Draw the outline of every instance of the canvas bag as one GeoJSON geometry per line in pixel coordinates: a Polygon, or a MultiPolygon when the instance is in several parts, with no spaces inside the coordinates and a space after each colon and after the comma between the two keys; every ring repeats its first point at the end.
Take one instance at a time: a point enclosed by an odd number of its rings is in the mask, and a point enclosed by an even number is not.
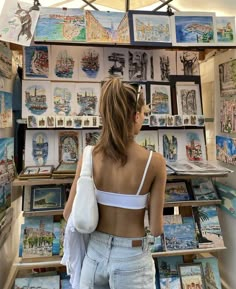
{"type": "Polygon", "coordinates": [[[71,215],[72,214],[73,223],[77,231],[84,234],[88,233],[92,233],[96,228],[98,223],[99,214],[98,213],[98,207],[95,192],[95,188],[93,180],[92,163],[92,154],[93,146],[86,146],[83,152],[83,158],[81,171],[80,176],[77,182],[76,193],[72,207],[71,215]]]}

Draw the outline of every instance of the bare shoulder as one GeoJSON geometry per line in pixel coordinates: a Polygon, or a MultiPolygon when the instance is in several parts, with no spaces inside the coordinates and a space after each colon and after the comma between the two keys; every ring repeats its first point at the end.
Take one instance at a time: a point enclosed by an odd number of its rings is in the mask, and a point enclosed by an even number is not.
{"type": "Polygon", "coordinates": [[[166,166],[166,161],[162,154],[158,153],[159,152],[154,152],[152,158],[151,165],[155,168],[159,168],[159,169],[166,166]]]}

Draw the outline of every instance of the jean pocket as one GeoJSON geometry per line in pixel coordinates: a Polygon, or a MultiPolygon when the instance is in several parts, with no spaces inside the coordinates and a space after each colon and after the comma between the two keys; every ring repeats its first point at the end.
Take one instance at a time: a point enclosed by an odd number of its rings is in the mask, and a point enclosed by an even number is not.
{"type": "Polygon", "coordinates": [[[98,263],[94,260],[92,260],[87,254],[84,259],[81,273],[80,280],[80,288],[87,289],[93,289],[94,287],[95,275],[98,263]]]}

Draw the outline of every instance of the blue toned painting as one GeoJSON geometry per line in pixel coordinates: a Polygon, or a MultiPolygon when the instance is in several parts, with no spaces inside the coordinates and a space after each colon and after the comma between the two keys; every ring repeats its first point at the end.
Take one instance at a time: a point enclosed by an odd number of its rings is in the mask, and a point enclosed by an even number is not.
{"type": "Polygon", "coordinates": [[[223,162],[228,163],[232,165],[236,165],[236,139],[234,138],[227,137],[223,136],[216,136],[216,159],[223,162]]]}
{"type": "Polygon", "coordinates": [[[48,140],[47,135],[41,132],[40,133],[36,133],[33,135],[32,144],[32,153],[33,159],[36,165],[41,165],[41,166],[46,164],[48,156],[48,140]]]}
{"type": "Polygon", "coordinates": [[[8,92],[2,91],[0,91],[0,128],[3,128],[12,127],[12,94],[8,92]]]}
{"type": "Polygon", "coordinates": [[[175,16],[176,41],[178,43],[213,43],[215,42],[214,35],[214,30],[213,17],[211,16],[198,16],[194,15],[196,16],[175,16]]]}
{"type": "Polygon", "coordinates": [[[34,41],[59,41],[72,42],[70,41],[78,42],[82,42],[86,41],[86,30],[84,10],[80,9],[72,9],[54,8],[40,7],[40,16],[38,20],[35,32],[34,41]]]}
{"type": "Polygon", "coordinates": [[[178,277],[171,277],[167,278],[160,278],[160,289],[181,289],[180,278],[178,277]]]}
{"type": "Polygon", "coordinates": [[[168,256],[166,257],[158,257],[157,259],[158,267],[160,278],[175,277],[179,276],[178,271],[178,264],[184,263],[183,262],[183,256],[168,256]]]}
{"type": "Polygon", "coordinates": [[[60,276],[58,275],[54,276],[47,276],[33,277],[31,276],[27,278],[16,278],[15,281],[15,287],[13,288],[34,288],[55,289],[59,289],[60,287],[60,276]]]}
{"type": "Polygon", "coordinates": [[[217,37],[217,41],[221,43],[233,43],[235,40],[235,17],[216,17],[216,25],[217,37]]]}

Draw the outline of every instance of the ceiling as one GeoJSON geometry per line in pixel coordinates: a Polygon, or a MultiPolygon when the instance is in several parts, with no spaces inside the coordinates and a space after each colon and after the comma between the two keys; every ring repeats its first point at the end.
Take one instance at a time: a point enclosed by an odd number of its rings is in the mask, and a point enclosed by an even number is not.
{"type": "MultiPolygon", "coordinates": [[[[80,0],[39,0],[40,6],[49,7],[56,7],[79,8],[84,7],[87,9],[93,9],[88,6],[85,7],[85,3],[86,2],[89,2],[99,10],[112,11],[126,11],[126,1],[130,2],[130,10],[134,9],[143,10],[152,10],[160,6],[164,2],[169,0],[111,0],[84,0],[86,1],[80,0]]],[[[169,4],[170,7],[173,8],[173,12],[177,10],[178,11],[193,11],[212,12],[216,12],[216,16],[236,16],[236,0],[172,0],[169,4]]],[[[0,0],[0,12],[5,1],[10,1],[8,0],[0,0]]],[[[33,3],[34,3],[34,0],[22,0],[21,2],[33,3]]],[[[166,11],[166,5],[159,10],[160,11],[166,11]]]]}

